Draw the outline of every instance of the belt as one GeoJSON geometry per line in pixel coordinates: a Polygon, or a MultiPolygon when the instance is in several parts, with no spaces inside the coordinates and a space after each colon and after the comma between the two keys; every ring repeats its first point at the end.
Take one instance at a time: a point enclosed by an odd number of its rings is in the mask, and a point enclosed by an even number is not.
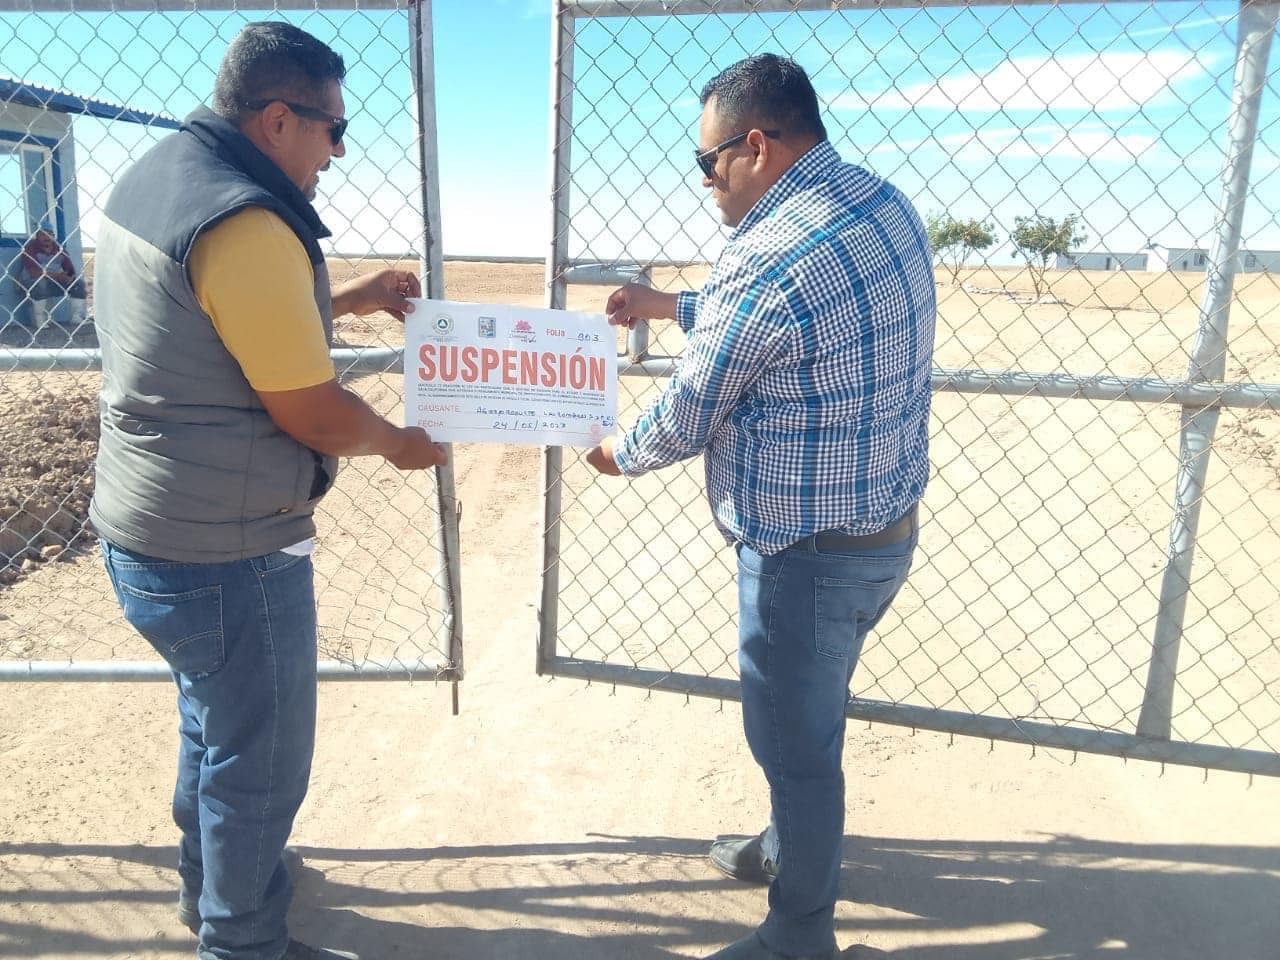
{"type": "Polygon", "coordinates": [[[917,506],[913,505],[905,514],[881,530],[870,534],[849,534],[832,530],[818,532],[812,536],[813,547],[820,551],[834,551],[868,549],[890,545],[905,540],[917,530],[917,506]]]}

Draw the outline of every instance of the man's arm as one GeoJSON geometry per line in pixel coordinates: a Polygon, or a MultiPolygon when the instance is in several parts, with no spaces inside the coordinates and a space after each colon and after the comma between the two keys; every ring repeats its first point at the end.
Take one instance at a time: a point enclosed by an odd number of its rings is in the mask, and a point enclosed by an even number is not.
{"type": "Polygon", "coordinates": [[[777,287],[745,273],[693,301],[700,310],[697,324],[690,332],[688,345],[678,368],[653,406],[643,415],[633,429],[614,442],[593,449],[587,456],[588,463],[602,473],[634,475],[660,468],[698,454],[733,410],[749,386],[789,347],[794,331],[790,310],[777,287]]]}
{"type": "Polygon", "coordinates": [[[332,289],[332,312],[335,317],[345,314],[366,315],[383,309],[402,322],[405,314],[413,309],[407,300],[421,297],[421,286],[417,275],[410,271],[395,269],[386,269],[373,273],[358,276],[332,289]]]}
{"type": "Polygon", "coordinates": [[[381,417],[359,397],[342,387],[334,379],[315,386],[286,391],[257,391],[274,424],[300,443],[318,452],[336,456],[379,455],[401,470],[418,469],[442,465],[448,461],[444,448],[431,440],[422,429],[415,427],[397,427],[381,417]]]}
{"type": "Polygon", "coordinates": [[[637,320],[646,319],[675,319],[678,294],[665,293],[640,284],[628,284],[612,292],[607,301],[605,311],[609,323],[633,329],[637,320]]]}
{"type": "MultiPolygon", "coordinates": [[[[337,456],[380,455],[402,469],[417,469],[446,463],[445,451],[420,429],[394,426],[337,381],[314,298],[312,270],[300,241],[275,213],[252,207],[221,222],[199,238],[192,250],[190,269],[198,300],[213,320],[216,331],[277,426],[299,442],[319,452],[337,456]]],[[[398,280],[385,277],[397,271],[382,271],[345,284],[337,302],[369,309],[394,307],[404,299],[390,294],[400,289],[398,280]]]]}

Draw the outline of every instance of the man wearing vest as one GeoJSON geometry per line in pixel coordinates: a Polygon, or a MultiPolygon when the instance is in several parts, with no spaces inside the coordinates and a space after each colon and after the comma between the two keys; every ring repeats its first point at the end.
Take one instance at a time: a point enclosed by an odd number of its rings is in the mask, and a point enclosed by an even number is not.
{"type": "Polygon", "coordinates": [[[201,960],[335,960],[356,955],[310,947],[289,938],[285,921],[293,884],[284,857],[286,840],[306,791],[315,738],[316,621],[311,560],[314,509],[333,481],[339,456],[378,455],[405,471],[442,465],[446,453],[420,429],[395,427],[338,384],[329,354],[333,316],[386,309],[401,318],[420,289],[413,274],[386,269],[331,290],[319,239],[329,235],[312,206],[320,173],[344,154],[343,59],[326,45],[291,25],[251,23],[231,42],[218,73],[212,110],[201,108],[125,173],[109,197],[97,247],[95,305],[103,364],[101,435],[91,516],[123,614],[169,663],[178,689],[180,751],[172,814],[180,829],[178,917],[198,935],[201,960]]]}

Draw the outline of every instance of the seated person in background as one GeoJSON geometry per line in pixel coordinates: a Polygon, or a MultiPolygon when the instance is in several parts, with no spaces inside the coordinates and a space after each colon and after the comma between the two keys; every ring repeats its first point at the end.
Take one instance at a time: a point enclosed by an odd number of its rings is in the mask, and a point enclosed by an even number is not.
{"type": "MultiPolygon", "coordinates": [[[[22,267],[18,278],[20,286],[32,301],[54,300],[59,301],[66,297],[83,301],[87,295],[84,279],[78,277],[74,263],[55,238],[53,231],[49,224],[43,222],[22,249],[22,267]]],[[[83,314],[83,305],[78,312],[83,314]]]]}

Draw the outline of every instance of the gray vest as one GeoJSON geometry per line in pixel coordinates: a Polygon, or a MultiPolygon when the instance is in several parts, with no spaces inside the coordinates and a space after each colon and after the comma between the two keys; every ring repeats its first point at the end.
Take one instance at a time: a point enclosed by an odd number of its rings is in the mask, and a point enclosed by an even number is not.
{"type": "Polygon", "coordinates": [[[287,221],[307,249],[315,271],[315,297],[328,343],[333,336],[329,279],[317,238],[327,234],[308,202],[275,165],[226,122],[203,109],[188,119],[182,130],[153,147],[115,186],[105,212],[95,254],[94,313],[102,354],[101,432],[90,518],[100,536],[129,550],[173,561],[210,563],[237,560],[269,553],[314,535],[313,510],[335,476],[337,463],[297,442],[274,424],[198,302],[187,269],[193,243],[206,230],[235,212],[254,206],[267,207],[287,221]]]}

